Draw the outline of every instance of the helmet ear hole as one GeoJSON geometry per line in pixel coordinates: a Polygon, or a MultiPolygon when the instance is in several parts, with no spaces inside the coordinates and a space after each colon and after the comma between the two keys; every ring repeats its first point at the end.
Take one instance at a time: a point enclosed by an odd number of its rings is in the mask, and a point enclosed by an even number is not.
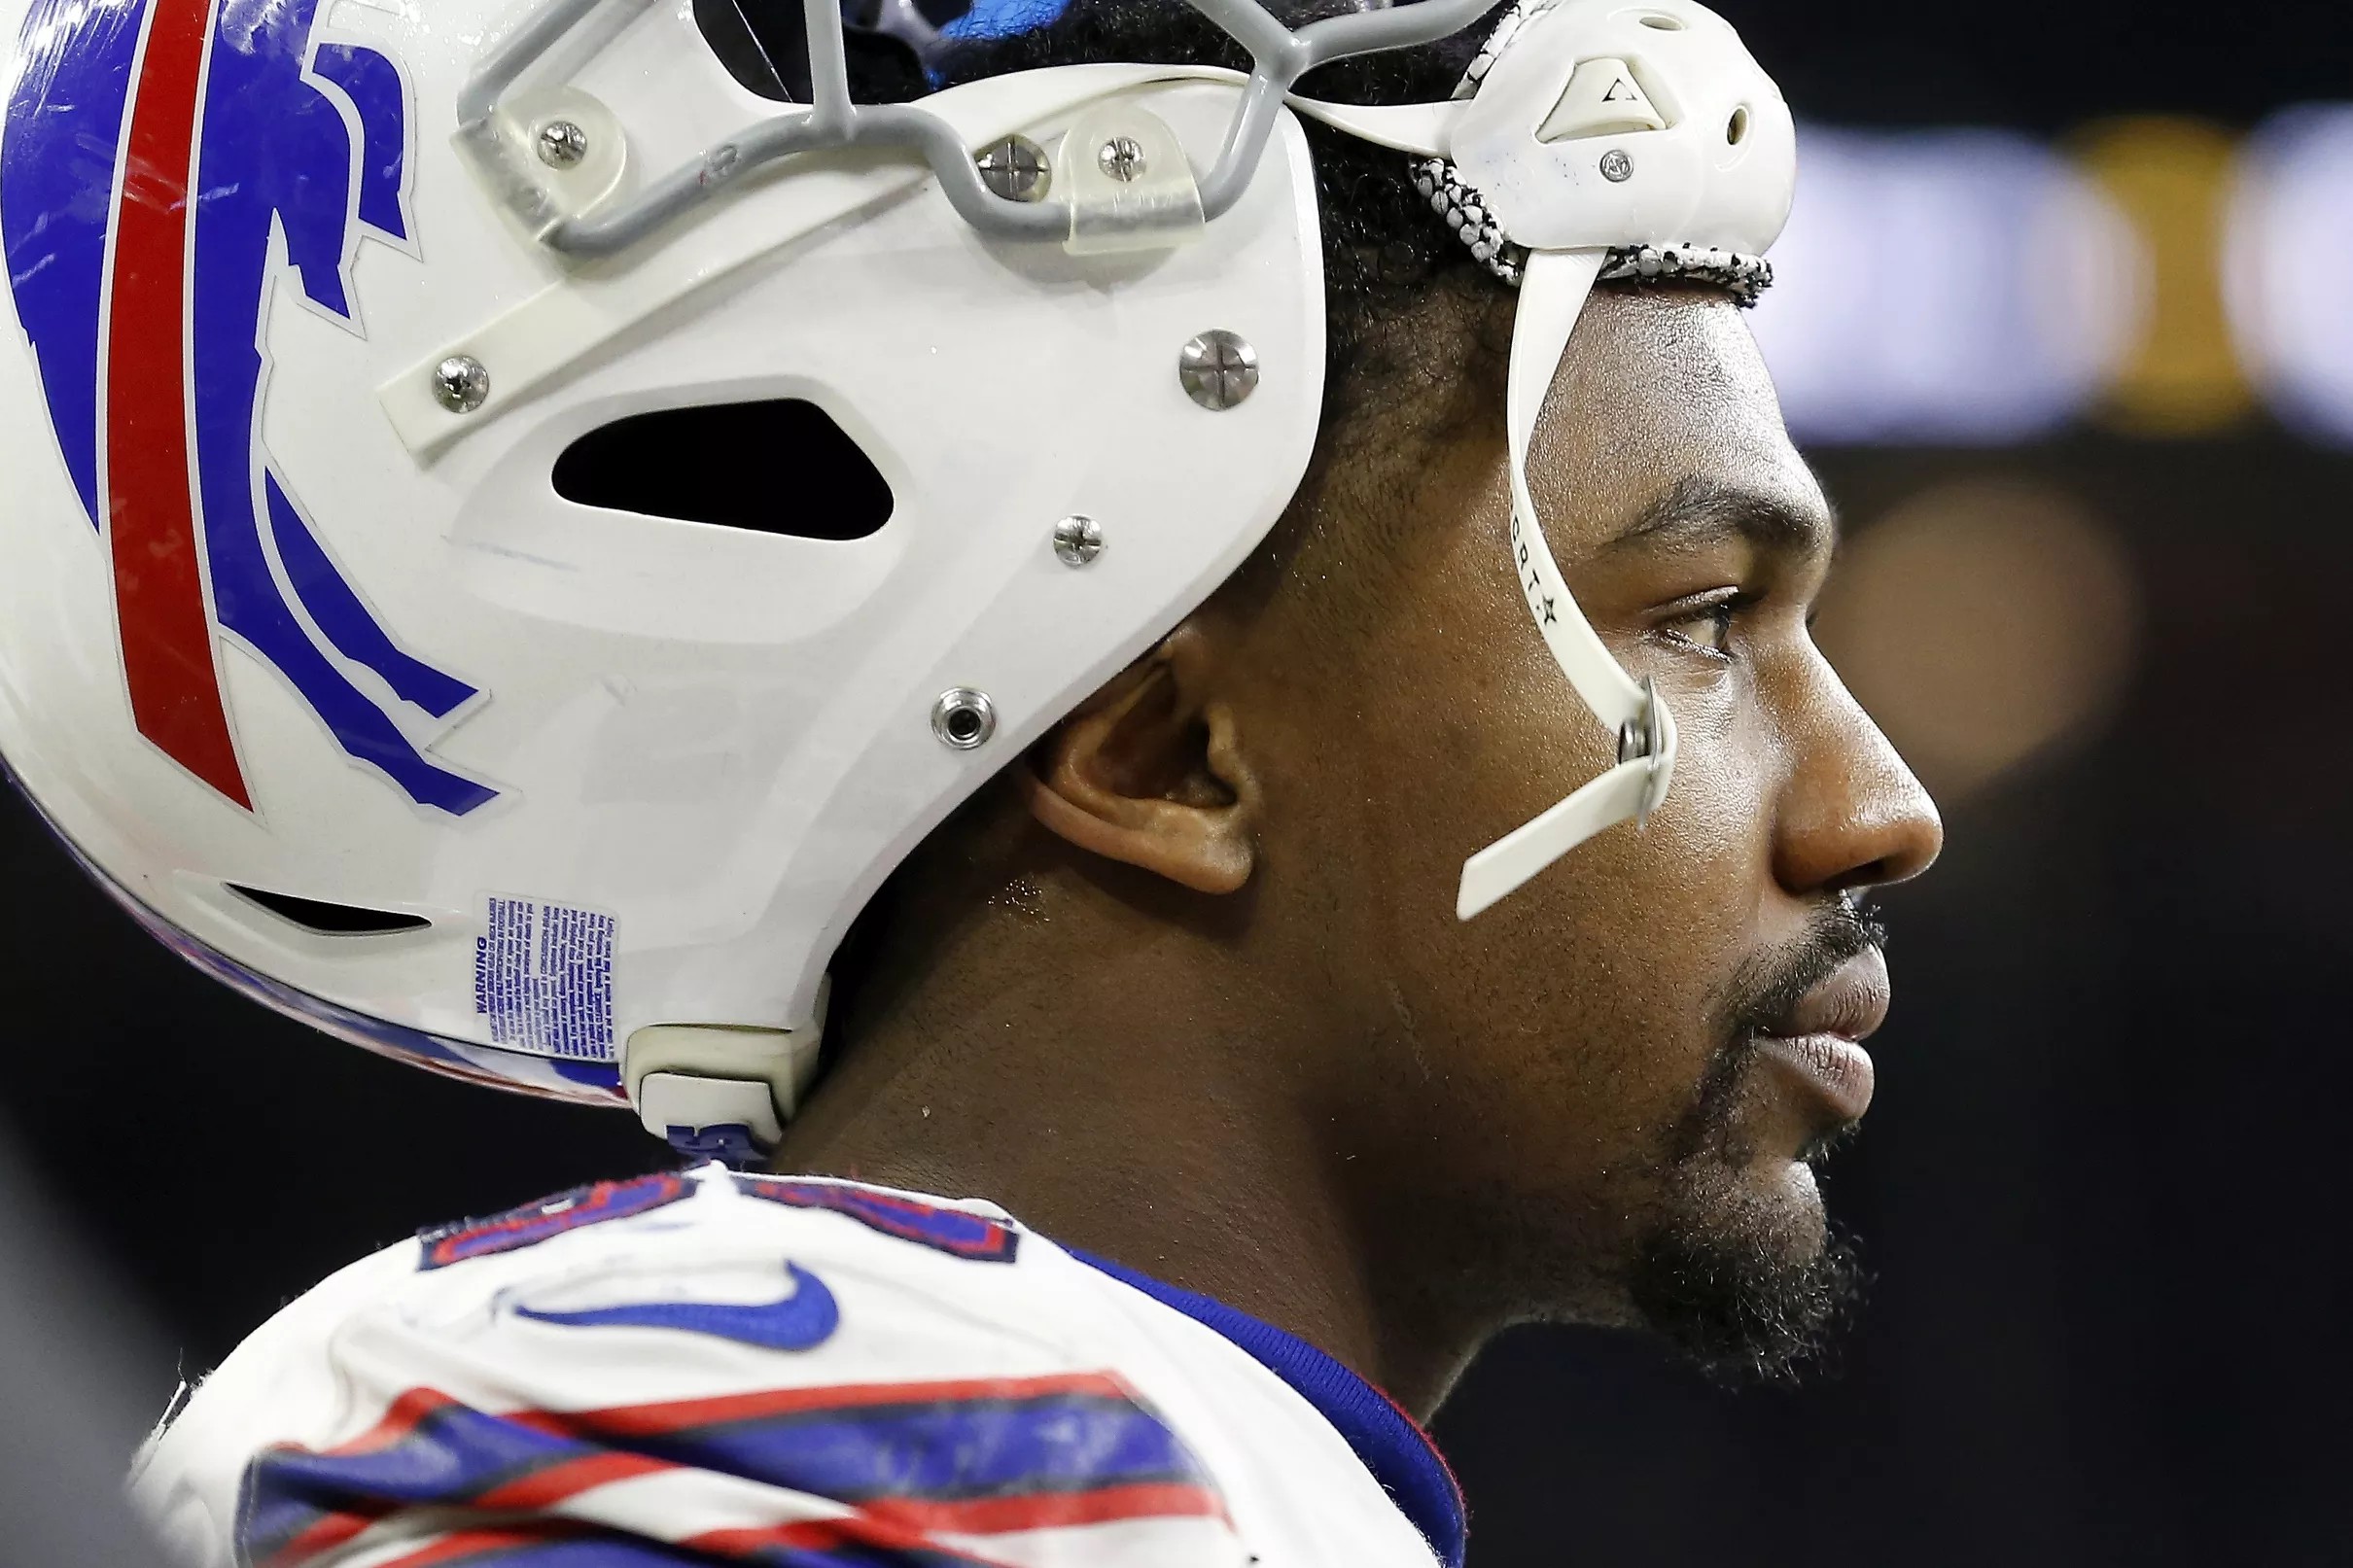
{"type": "Polygon", "coordinates": [[[1735,109],[1727,124],[1726,139],[1728,145],[1738,146],[1746,136],[1749,126],[1750,118],[1748,108],[1743,105],[1735,109]]]}
{"type": "Polygon", "coordinates": [[[1641,25],[1656,30],[1671,32],[1684,30],[1684,24],[1679,18],[1663,13],[1648,13],[1638,18],[1641,25]]]}
{"type": "Polygon", "coordinates": [[[556,459],[550,482],[562,498],[588,506],[789,537],[847,540],[868,537],[888,522],[896,504],[887,480],[857,441],[818,405],[805,400],[784,399],[662,410],[619,419],[577,439],[556,459]]]}

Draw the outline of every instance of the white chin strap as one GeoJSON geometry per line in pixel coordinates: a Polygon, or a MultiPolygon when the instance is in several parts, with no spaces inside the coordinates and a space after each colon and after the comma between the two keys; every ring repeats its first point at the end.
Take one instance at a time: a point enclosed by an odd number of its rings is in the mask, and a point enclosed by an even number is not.
{"type": "Polygon", "coordinates": [[[1671,781],[1678,741],[1672,715],[1652,687],[1637,684],[1623,671],[1585,618],[1562,576],[1528,490],[1528,466],[1532,436],[1558,366],[1607,253],[1601,249],[1528,252],[1523,273],[1510,352],[1506,406],[1512,499],[1511,548],[1522,590],[1540,633],[1563,675],[1602,724],[1618,738],[1620,762],[1465,862],[1457,893],[1457,916],[1466,922],[1525,884],[1575,847],[1620,821],[1644,819],[1664,798],[1671,781]]]}

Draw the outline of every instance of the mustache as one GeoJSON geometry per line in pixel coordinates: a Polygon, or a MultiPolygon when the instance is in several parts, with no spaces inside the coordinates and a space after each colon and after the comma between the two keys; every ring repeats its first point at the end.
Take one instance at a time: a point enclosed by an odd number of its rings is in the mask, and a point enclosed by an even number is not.
{"type": "Polygon", "coordinates": [[[1859,897],[1842,895],[1821,909],[1803,937],[1788,947],[1746,962],[1736,975],[1731,989],[1732,1002],[1726,1014],[1728,1035],[1737,1042],[1763,1033],[1792,1033],[1791,1015],[1808,993],[1854,958],[1886,945],[1887,929],[1881,914],[1859,897]]]}

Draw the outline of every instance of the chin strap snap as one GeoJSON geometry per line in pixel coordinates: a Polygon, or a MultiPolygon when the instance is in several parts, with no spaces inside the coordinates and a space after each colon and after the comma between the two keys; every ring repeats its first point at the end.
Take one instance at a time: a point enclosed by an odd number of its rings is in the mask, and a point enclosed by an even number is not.
{"type": "Polygon", "coordinates": [[[1552,378],[1608,253],[1595,250],[1528,253],[1524,261],[1508,368],[1506,410],[1512,495],[1511,544],[1514,566],[1531,616],[1562,672],[1589,709],[1618,738],[1620,762],[1553,807],[1466,860],[1458,887],[1457,916],[1466,922],[1525,884],[1575,847],[1620,821],[1643,819],[1663,801],[1671,782],[1677,735],[1671,713],[1652,684],[1637,684],[1622,670],[1578,609],[1548,544],[1528,487],[1528,467],[1532,437],[1552,378]]]}
{"type": "Polygon", "coordinates": [[[782,1139],[783,1131],[816,1073],[827,993],[822,988],[810,1025],[798,1029],[709,1025],[656,1025],[632,1031],[623,1050],[622,1071],[629,1098],[647,1129],[684,1155],[740,1166],[760,1165],[782,1139]]]}

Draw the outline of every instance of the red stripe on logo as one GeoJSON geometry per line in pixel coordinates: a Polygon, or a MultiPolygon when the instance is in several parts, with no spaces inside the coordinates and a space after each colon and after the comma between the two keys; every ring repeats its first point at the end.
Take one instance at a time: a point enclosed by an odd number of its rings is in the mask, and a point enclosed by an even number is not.
{"type": "Polygon", "coordinates": [[[198,98],[211,0],[151,0],[154,8],[133,105],[118,211],[108,335],[106,449],[108,519],[120,636],[135,727],[159,749],[239,806],[252,807],[230,736],[215,661],[215,639],[205,601],[192,489],[185,367],[189,205],[198,98]]]}

